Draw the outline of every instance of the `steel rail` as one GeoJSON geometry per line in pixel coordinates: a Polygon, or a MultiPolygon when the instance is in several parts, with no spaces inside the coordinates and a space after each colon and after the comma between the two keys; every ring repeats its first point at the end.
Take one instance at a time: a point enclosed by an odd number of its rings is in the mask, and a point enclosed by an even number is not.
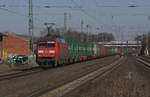
{"type": "Polygon", "coordinates": [[[146,57],[137,57],[136,60],[141,63],[145,65],[146,67],[150,68],[150,59],[149,59],[146,57]]]}
{"type": "Polygon", "coordinates": [[[37,73],[43,71],[42,69],[38,68],[32,68],[34,69],[24,70],[16,72],[8,73],[9,74],[4,74],[0,75],[0,81],[14,79],[12,78],[16,78],[29,75],[35,73],[37,73]]]}

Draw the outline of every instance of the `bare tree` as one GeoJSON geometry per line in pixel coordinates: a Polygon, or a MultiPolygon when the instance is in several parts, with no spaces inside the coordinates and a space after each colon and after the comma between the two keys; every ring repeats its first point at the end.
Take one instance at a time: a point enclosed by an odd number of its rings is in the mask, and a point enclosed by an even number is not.
{"type": "Polygon", "coordinates": [[[58,28],[54,29],[51,29],[49,34],[45,28],[42,32],[41,30],[41,35],[42,33],[43,37],[50,38],[61,38],[75,40],[83,41],[88,42],[96,42],[107,41],[111,41],[115,40],[115,38],[113,34],[111,33],[103,33],[95,34],[87,35],[87,33],[81,32],[83,33],[70,29],[68,29],[65,33],[63,28],[58,28]]]}

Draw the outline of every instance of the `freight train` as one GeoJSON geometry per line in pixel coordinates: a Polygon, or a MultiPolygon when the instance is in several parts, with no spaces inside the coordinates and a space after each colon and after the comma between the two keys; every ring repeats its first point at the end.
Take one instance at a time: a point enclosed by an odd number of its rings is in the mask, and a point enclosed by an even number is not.
{"type": "Polygon", "coordinates": [[[103,45],[97,44],[98,43],[83,42],[75,40],[71,40],[65,39],[56,38],[54,39],[39,39],[37,43],[36,61],[39,65],[40,66],[45,67],[49,67],[51,65],[55,67],[55,66],[64,64],[88,60],[88,59],[92,59],[102,57],[118,54],[120,54],[120,49],[118,48],[107,47],[103,45]]]}

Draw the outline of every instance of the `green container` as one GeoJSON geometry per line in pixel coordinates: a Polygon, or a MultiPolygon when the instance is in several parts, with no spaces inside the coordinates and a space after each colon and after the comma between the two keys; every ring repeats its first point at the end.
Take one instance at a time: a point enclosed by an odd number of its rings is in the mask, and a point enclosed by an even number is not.
{"type": "Polygon", "coordinates": [[[68,45],[68,55],[69,57],[78,56],[90,56],[94,54],[93,47],[94,46],[93,43],[84,42],[73,40],[66,40],[66,41],[68,45]]]}
{"type": "Polygon", "coordinates": [[[97,55],[100,55],[100,45],[98,43],[96,46],[96,51],[97,55]]]}
{"type": "Polygon", "coordinates": [[[66,40],[66,41],[68,45],[68,56],[71,57],[76,55],[78,51],[77,52],[75,48],[76,44],[74,41],[70,40],[66,40]]]}
{"type": "Polygon", "coordinates": [[[93,51],[94,51],[94,55],[100,55],[100,45],[95,43],[94,42],[93,51]]]}
{"type": "Polygon", "coordinates": [[[108,54],[115,54],[115,48],[111,47],[107,47],[108,49],[108,54]]]}
{"type": "Polygon", "coordinates": [[[115,54],[115,48],[112,48],[112,54],[115,54]]]}
{"type": "Polygon", "coordinates": [[[112,54],[112,48],[110,47],[106,47],[107,48],[107,52],[108,56],[110,54],[112,54]]]}
{"type": "Polygon", "coordinates": [[[88,56],[92,56],[94,53],[94,44],[92,43],[88,43],[87,46],[87,54],[88,56]]]}

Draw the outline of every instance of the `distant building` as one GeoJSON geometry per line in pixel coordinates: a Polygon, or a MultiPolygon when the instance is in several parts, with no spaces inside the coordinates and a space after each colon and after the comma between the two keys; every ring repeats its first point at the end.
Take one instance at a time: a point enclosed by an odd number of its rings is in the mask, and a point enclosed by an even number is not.
{"type": "Polygon", "coordinates": [[[10,57],[14,55],[27,55],[31,53],[31,51],[29,49],[29,44],[28,46],[29,42],[29,37],[21,35],[16,35],[8,34],[6,35],[2,33],[0,33],[0,51],[1,49],[0,57],[2,58],[4,56],[8,56],[10,57]]]}

